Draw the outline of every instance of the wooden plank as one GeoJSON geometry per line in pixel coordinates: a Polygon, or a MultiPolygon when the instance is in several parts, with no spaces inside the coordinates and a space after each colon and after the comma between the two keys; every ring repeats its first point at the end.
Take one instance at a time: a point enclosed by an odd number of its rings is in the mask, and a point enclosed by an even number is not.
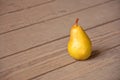
{"type": "MultiPolygon", "coordinates": [[[[77,1],[69,0],[56,0],[58,1],[53,0],[51,1],[55,1],[54,2],[44,5],[28,9],[23,10],[18,12],[13,13],[1,16],[0,17],[0,34],[8,33],[9,32],[23,28],[28,27],[35,24],[38,24],[47,20],[47,21],[51,19],[53,19],[59,16],[59,17],[65,15],[73,13],[77,13],[76,12],[90,7],[90,6],[94,7],[94,5],[100,5],[114,0],[75,0],[77,1]],[[78,6],[79,4],[79,8],[78,6]]],[[[35,1],[33,0],[32,1],[28,3],[28,4],[32,2],[33,2],[35,1]]],[[[27,0],[26,3],[29,1],[30,0],[27,0]]],[[[38,0],[34,2],[36,2],[40,0],[38,0]]],[[[24,3],[23,5],[25,5],[24,3]]]]}
{"type": "Polygon", "coordinates": [[[102,52],[100,51],[99,55],[97,57],[87,61],[78,61],[72,64],[62,68],[56,70],[47,74],[41,76],[31,80],[49,80],[47,79],[52,80],[94,80],[98,79],[103,80],[119,80],[120,78],[119,74],[120,70],[120,66],[119,68],[120,64],[119,65],[120,57],[120,53],[119,55],[120,49],[120,45],[116,47],[106,51],[102,52]]]}
{"type": "MultiPolygon", "coordinates": [[[[120,79],[119,73],[120,73],[120,64],[119,64],[120,59],[119,59],[120,57],[117,56],[120,56],[120,54],[118,54],[119,51],[120,51],[120,47],[118,47],[106,52],[107,52],[109,55],[112,55],[112,53],[117,53],[117,54],[114,54],[116,56],[112,57],[112,56],[110,56],[110,60],[108,60],[108,62],[106,62],[107,60],[106,61],[104,60],[105,62],[104,63],[106,63],[105,65],[102,64],[100,67],[98,67],[99,65],[97,65],[97,68],[94,68],[94,70],[90,70],[87,72],[87,74],[84,74],[82,76],[80,76],[73,80],[80,80],[80,79],[83,79],[83,80],[95,80],[95,79],[100,79],[100,80],[119,80],[120,79]],[[112,57],[113,59],[111,59],[111,57],[112,57]],[[111,53],[111,54],[109,54],[109,53],[111,53]],[[112,62],[112,60],[114,61],[112,62]],[[111,60],[111,63],[110,60],[111,60]],[[108,53],[108,52],[110,52],[108,53]]],[[[109,59],[108,55],[107,58],[109,59]]],[[[104,54],[103,55],[104,55],[104,54]]]]}
{"type": "Polygon", "coordinates": [[[43,61],[48,59],[52,57],[56,54],[56,52],[63,50],[65,50],[65,48],[66,42],[68,38],[67,39],[65,38],[57,41],[55,41],[54,42],[38,47],[24,52],[21,52],[21,54],[19,54],[8,57],[5,58],[0,60],[0,64],[2,64],[1,69],[0,67],[0,72],[10,69],[16,70],[13,68],[16,67],[16,68],[21,66],[21,68],[25,67],[27,66],[28,68],[29,64],[34,64],[43,62],[43,61]],[[50,55],[54,55],[50,57],[49,57],[50,55]]]}
{"type": "MultiPolygon", "coordinates": [[[[76,62],[76,61],[71,58],[67,55],[67,51],[66,49],[68,38],[66,38],[59,41],[59,40],[50,44],[44,45],[47,47],[44,47],[46,50],[50,48],[54,45],[54,48],[52,52],[50,52],[46,53],[39,50],[43,49],[40,46],[38,49],[30,50],[26,52],[21,53],[21,55],[16,56],[16,55],[11,57],[7,57],[6,59],[1,60],[1,64],[3,64],[3,70],[0,75],[1,75],[1,78],[11,79],[14,80],[19,79],[24,80],[40,75],[42,75],[57,69],[73,63],[76,62]],[[60,46],[61,46],[61,48],[57,48],[60,46]],[[40,51],[40,54],[38,52],[40,51]],[[14,68],[11,68],[12,66],[14,68]],[[34,58],[31,57],[33,56],[34,58]],[[11,69],[6,69],[9,68],[11,69]],[[11,67],[9,67],[10,65],[11,67]],[[27,61],[28,60],[30,61],[27,61]]],[[[119,20],[112,23],[107,24],[103,26],[101,26],[91,29],[87,30],[87,32],[90,36],[92,38],[93,44],[93,50],[96,50],[101,52],[105,50],[109,49],[115,46],[120,45],[119,43],[120,41],[120,34],[119,36],[120,31],[119,30],[120,20],[119,20]],[[91,33],[94,31],[98,32],[97,34],[95,33],[91,33]],[[103,35],[105,36],[100,36],[103,35]],[[108,30],[109,28],[109,32],[108,30]]]]}
{"type": "Polygon", "coordinates": [[[84,28],[85,29],[90,28],[97,25],[104,24],[104,23],[113,21],[115,18],[115,20],[120,18],[119,12],[119,5],[118,0],[111,2],[103,5],[88,9],[81,12],[79,12],[75,14],[68,15],[64,17],[58,18],[60,19],[55,19],[47,22],[47,20],[45,23],[33,25],[32,27],[27,28],[19,30],[12,32],[8,33],[10,34],[5,34],[0,36],[0,45],[1,43],[0,50],[0,58],[3,58],[17,54],[21,52],[26,51],[32,48],[40,46],[43,44],[53,41],[55,40],[53,39],[58,39],[69,34],[69,30],[71,26],[71,23],[73,23],[76,17],[80,16],[80,24],[82,24],[84,28]],[[114,9],[114,12],[110,12],[113,11],[114,9]],[[112,8],[111,6],[112,4],[112,8]]]}
{"type": "Polygon", "coordinates": [[[21,11],[27,9],[39,6],[50,3],[56,1],[54,0],[0,0],[0,16],[1,16],[13,13],[21,11]]]}
{"type": "MultiPolygon", "coordinates": [[[[0,60],[0,63],[3,64],[3,70],[7,70],[6,69],[14,66],[19,64],[19,65],[29,61],[31,61],[37,58],[35,57],[39,57],[38,58],[48,55],[49,55],[49,52],[51,52],[50,55],[52,52],[60,51],[58,50],[61,49],[59,50],[64,49],[66,48],[64,47],[68,45],[66,44],[68,40],[68,38],[62,38],[56,41],[54,41],[48,44],[45,44],[39,47],[34,48],[30,50],[23,52],[22,52],[19,54],[18,54],[11,56],[8,57],[0,60]]],[[[100,43],[101,39],[102,38],[106,38],[107,35],[109,38],[109,35],[114,35],[119,33],[120,32],[115,29],[119,29],[118,30],[120,29],[117,25],[119,25],[119,21],[116,21],[115,25],[114,23],[113,26],[105,26],[98,28],[94,28],[94,30],[87,30],[87,32],[89,35],[92,41],[95,41],[96,44],[99,45],[98,43],[100,43]],[[114,25],[114,29],[113,27],[114,25]]],[[[42,62],[42,60],[38,60],[41,62],[42,62]]],[[[104,44],[103,46],[105,46],[104,44]]],[[[2,68],[1,69],[2,71],[2,68]]]]}

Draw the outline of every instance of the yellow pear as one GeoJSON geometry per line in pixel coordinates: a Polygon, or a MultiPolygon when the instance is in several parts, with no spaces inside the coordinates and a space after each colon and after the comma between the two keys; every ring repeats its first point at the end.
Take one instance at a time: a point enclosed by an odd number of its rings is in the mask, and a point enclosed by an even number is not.
{"type": "Polygon", "coordinates": [[[90,40],[88,36],[82,28],[82,27],[78,25],[78,20],[80,19],[77,18],[75,23],[72,27],[70,31],[70,38],[68,42],[68,51],[69,55],[73,57],[74,59],[79,60],[85,60],[89,58],[91,54],[92,49],[92,45],[90,40]]]}

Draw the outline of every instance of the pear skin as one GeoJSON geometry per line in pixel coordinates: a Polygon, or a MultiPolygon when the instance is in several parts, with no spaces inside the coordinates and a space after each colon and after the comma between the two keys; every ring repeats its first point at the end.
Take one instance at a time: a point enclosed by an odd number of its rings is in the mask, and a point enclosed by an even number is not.
{"type": "Polygon", "coordinates": [[[89,58],[91,54],[92,50],[92,45],[90,40],[88,36],[82,28],[82,27],[78,25],[78,20],[80,19],[76,19],[76,21],[74,25],[72,27],[70,31],[70,38],[68,42],[68,52],[70,56],[77,60],[85,60],[89,58]]]}

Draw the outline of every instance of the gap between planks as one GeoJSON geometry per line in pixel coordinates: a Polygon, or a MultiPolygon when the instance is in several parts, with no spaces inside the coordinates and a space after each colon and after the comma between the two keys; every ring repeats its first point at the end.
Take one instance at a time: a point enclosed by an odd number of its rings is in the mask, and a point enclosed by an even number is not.
{"type": "MultiPolygon", "coordinates": [[[[31,6],[27,6],[22,8],[15,9],[15,10],[13,9],[14,10],[6,11],[6,12],[0,13],[0,16],[7,15],[7,14],[15,13],[16,12],[22,11],[26,9],[31,9],[31,8],[37,7],[42,5],[48,4],[48,3],[51,3],[57,0],[48,0],[46,1],[44,0],[42,3],[36,3],[36,4],[33,4],[31,6]],[[45,1],[45,2],[44,1],[45,1]]],[[[9,7],[9,5],[7,5],[9,7]]],[[[4,0],[5,1],[5,0],[4,0]]],[[[29,3],[29,2],[28,2],[29,3]]]]}
{"type": "Polygon", "coordinates": [[[50,21],[56,19],[69,15],[78,13],[79,12],[86,10],[90,8],[92,8],[98,6],[103,5],[107,3],[109,3],[114,1],[116,0],[110,0],[108,1],[102,2],[88,7],[82,8],[84,9],[79,9],[77,10],[72,12],[66,13],[62,15],[50,18],[43,20],[33,23],[22,26],[21,26],[18,28],[17,28],[3,32],[0,33],[0,35],[3,35],[17,30],[23,29],[28,27],[32,27],[33,25],[42,23],[50,21]]]}
{"type": "MultiPolygon", "coordinates": [[[[93,19],[93,22],[90,23],[94,23],[94,25],[98,25],[99,26],[99,25],[102,25],[113,21],[118,20],[120,19],[115,17],[115,19],[114,19],[114,15],[116,15],[114,14],[113,16],[111,13],[110,15],[106,13],[105,15],[109,15],[109,16],[107,16],[108,17],[108,19],[104,21],[104,18],[102,17],[100,18],[100,20],[97,21],[97,22],[95,22],[96,20],[93,19]],[[103,22],[101,22],[102,20],[103,22]],[[111,17],[112,17],[112,20],[111,17]],[[94,22],[95,22],[95,23],[94,22]],[[95,24],[96,23],[96,24],[95,24]]],[[[15,53],[25,52],[24,51],[30,50],[30,49],[35,47],[35,48],[40,45],[44,44],[50,41],[51,42],[52,40],[49,40],[49,38],[47,39],[47,41],[45,42],[45,38],[44,41],[42,41],[40,40],[40,42],[38,42],[39,44],[36,45],[32,45],[32,46],[30,44],[28,44],[29,47],[24,47],[24,49],[21,49],[17,51],[16,49],[16,52],[14,52],[14,50],[12,51],[12,53],[9,52],[9,54],[8,55],[11,55],[15,53]],[[41,43],[41,44],[40,44],[41,43]]],[[[60,36],[57,38],[57,37],[53,39],[61,39],[63,37],[63,38],[69,36],[65,34],[66,32],[65,32],[64,31],[62,32],[63,34],[60,35],[66,35],[66,36],[61,36],[61,37],[60,36]]],[[[28,37],[28,39],[27,38],[24,38],[25,40],[31,39],[32,42],[34,42],[34,41],[32,41],[33,39],[31,37],[28,37]]],[[[15,38],[20,38],[19,36],[21,36],[21,35],[18,35],[16,34],[18,37],[15,38]]],[[[7,37],[7,36],[4,35],[5,37],[1,37],[1,38],[4,38],[7,37]]],[[[98,16],[98,14],[95,14],[95,16],[94,17],[98,16]]],[[[93,24],[92,25],[90,24],[90,26],[89,27],[92,27],[93,24]]],[[[10,44],[12,47],[13,45],[11,45],[11,43],[7,43],[10,44]]],[[[68,29],[65,30],[68,31],[69,27],[68,27],[68,29]]],[[[108,11],[108,13],[112,11],[108,11]]],[[[87,26],[87,24],[83,26],[87,26]]],[[[38,28],[38,27],[34,27],[34,28],[38,28]]],[[[8,35],[8,37],[12,35],[8,35]]],[[[20,44],[24,44],[25,41],[23,43],[20,44]]],[[[50,30],[54,29],[55,27],[50,30]]],[[[105,8],[104,6],[101,6],[105,8]]],[[[84,29],[87,29],[88,27],[84,29]]],[[[27,31],[30,31],[30,30],[27,30],[27,31]]],[[[4,53],[7,53],[7,52],[4,52],[4,53]]],[[[30,36],[31,34],[29,33],[30,36]]],[[[111,4],[109,4],[110,6],[111,4]]],[[[63,26],[62,24],[61,26],[63,26]]],[[[26,31],[24,31],[25,33],[26,31]]],[[[33,28],[32,28],[33,31],[33,28]]],[[[21,33],[18,33],[21,34],[21,33]]],[[[14,34],[11,34],[14,35],[14,34]]],[[[19,45],[16,43],[16,44],[19,45]]],[[[116,1],[117,2],[117,1],[116,1]]],[[[108,6],[108,5],[107,5],[108,6]]],[[[96,7],[95,7],[96,8],[96,7]]],[[[94,9],[94,8],[93,8],[94,9]]],[[[116,9],[116,8],[115,8],[116,9]]],[[[113,10],[113,9],[112,9],[113,10]]],[[[91,10],[90,10],[91,11],[91,10]]],[[[100,11],[100,10],[99,10],[100,11]]],[[[74,16],[74,15],[73,15],[74,16]]],[[[85,17],[85,16],[84,16],[85,17]]],[[[65,17],[66,18],[66,17],[65,17]]],[[[56,24],[57,24],[57,23],[56,24]]],[[[58,23],[59,24],[59,23],[58,23]]],[[[49,25],[49,24],[48,24],[49,25]]],[[[89,25],[89,24],[88,24],[89,25]]],[[[50,32],[50,31],[49,31],[50,32]]],[[[42,32],[41,32],[42,33],[42,32]]],[[[37,34],[36,34],[37,35],[37,34]]],[[[55,36],[54,37],[55,37],[55,36]]],[[[35,37],[36,38],[36,37],[35,37]]],[[[9,38],[8,39],[9,39],[9,38]]],[[[16,40],[17,40],[17,39],[16,40]]],[[[8,47],[9,48],[9,47],[8,47]]],[[[11,49],[11,48],[10,48],[11,49]]],[[[6,56],[7,56],[7,55],[6,56]]]]}
{"type": "Polygon", "coordinates": [[[120,54],[118,53],[120,50],[120,45],[118,46],[117,46],[109,50],[101,52],[97,58],[94,58],[88,61],[82,62],[81,60],[80,62],[78,61],[72,64],[56,70],[46,74],[39,76],[38,76],[35,78],[30,78],[33,80],[49,80],[47,79],[52,80],[77,80],[75,79],[80,80],[82,77],[82,80],[95,80],[95,79],[91,79],[94,77],[96,77],[96,79],[108,80],[119,80],[120,77],[119,76],[120,69],[119,66],[120,66],[119,62],[120,58],[119,56],[120,54]],[[107,70],[103,70],[102,69],[107,67],[113,67],[113,68],[109,70],[112,72],[114,71],[116,73],[112,74],[111,74],[107,71],[107,74],[103,72],[107,70]],[[100,72],[101,69],[102,71],[101,74],[104,74],[102,76],[98,75],[95,74],[98,73],[100,72]],[[87,75],[89,74],[93,74],[92,73],[95,75],[91,76],[87,75]],[[83,78],[87,78],[85,77],[89,76],[90,78],[86,79],[83,78]],[[96,72],[96,73],[94,72],[95,70],[96,72]],[[117,65],[116,67],[114,66],[117,65]]]}
{"type": "MultiPolygon", "coordinates": [[[[108,49],[111,49],[112,47],[109,46],[109,48],[108,49]]],[[[111,24],[113,23],[109,23],[108,27],[111,24]]],[[[119,46],[119,44],[116,45],[115,43],[115,46],[119,46]]],[[[111,26],[115,26],[115,24],[111,26]]],[[[101,45],[101,47],[105,45],[101,45]]],[[[104,25],[104,28],[106,25],[104,25]]],[[[99,27],[96,27],[96,28],[99,28],[99,27]]],[[[106,40],[107,38],[105,38],[106,40]]],[[[112,45],[114,47],[114,46],[112,45]]],[[[114,23],[114,22],[113,22],[114,23]]],[[[118,25],[117,25],[118,26],[118,25]]],[[[94,28],[95,29],[95,28],[94,28]]],[[[102,28],[101,28],[102,29],[102,28]]],[[[114,38],[113,38],[114,39],[114,38]]],[[[116,39],[115,39],[116,40],[116,39]]],[[[119,39],[118,39],[119,40],[119,39]]],[[[101,41],[100,42],[101,42],[101,41]]],[[[114,41],[113,41],[114,42],[114,41]]],[[[117,41],[116,41],[117,42],[117,41]]],[[[103,43],[103,42],[102,42],[103,43]]],[[[105,43],[104,44],[105,44],[105,43]]],[[[106,43],[107,44],[107,43],[106,43]]],[[[99,45],[99,44],[98,44],[99,45]]],[[[41,64],[42,65],[42,64],[41,64]]]]}
{"type": "MultiPolygon", "coordinates": [[[[20,53],[23,52],[36,48],[42,46],[53,42],[59,40],[69,37],[69,35],[65,35],[67,36],[63,36],[59,38],[53,40],[40,44],[37,45],[24,50],[22,50],[18,52],[12,54],[2,57],[0,57],[0,59],[2,59],[15,55],[20,53]]],[[[88,28],[84,31],[88,30],[98,27],[99,27],[106,24],[116,21],[120,20],[120,18],[117,18],[117,19],[106,22],[92,27],[90,28],[88,28]]]]}
{"type": "MultiPolygon", "coordinates": [[[[37,80],[40,79],[40,77],[44,76],[44,75],[46,75],[46,74],[52,74],[52,72],[56,71],[57,70],[64,68],[65,67],[72,65],[78,62],[80,62],[75,60],[75,61],[72,62],[63,66],[61,66],[57,68],[39,75],[35,76],[27,80],[36,80],[37,79],[37,80]],[[39,78],[37,79],[37,78],[39,78]]],[[[120,47],[120,44],[117,45],[112,47],[104,50],[104,51],[101,51],[101,53],[105,53],[105,52],[108,52],[116,48],[118,48],[120,47]]],[[[70,80],[66,78],[66,79],[62,79],[62,80],[70,80]]],[[[92,65],[92,69],[94,64],[92,65]]],[[[57,80],[59,80],[59,79],[56,78],[57,80]]],[[[72,74],[72,75],[75,75],[75,74],[72,74]]],[[[53,74],[55,76],[54,74],[53,74]]],[[[91,56],[92,57],[92,56],[91,56]]],[[[91,58],[90,58],[91,59],[91,58]]],[[[88,59],[89,60],[89,59],[88,59]]],[[[96,65],[96,64],[95,64],[96,65]]],[[[88,66],[89,67],[89,66],[88,66]]],[[[83,68],[84,69],[84,68],[83,68]]],[[[59,73],[59,72],[58,72],[59,73]]],[[[81,75],[80,75],[81,76],[81,75]]],[[[61,80],[61,79],[60,80],[61,80]]]]}

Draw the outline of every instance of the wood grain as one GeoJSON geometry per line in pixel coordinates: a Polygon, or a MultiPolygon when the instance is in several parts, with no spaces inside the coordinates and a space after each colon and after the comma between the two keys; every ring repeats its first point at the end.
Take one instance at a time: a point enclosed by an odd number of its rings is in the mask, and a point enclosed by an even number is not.
{"type": "MultiPolygon", "coordinates": [[[[1,35],[6,33],[20,29],[29,27],[33,25],[41,23],[45,21],[48,21],[52,19],[52,20],[56,18],[70,14],[76,13],[81,11],[82,10],[87,9],[91,7],[97,6],[105,3],[113,1],[114,0],[75,0],[77,1],[69,0],[51,0],[52,3],[46,4],[47,5],[38,6],[33,8],[27,9],[25,9],[21,11],[17,11],[13,13],[10,14],[10,13],[6,15],[0,16],[0,33],[1,35]],[[79,4],[79,8],[78,6],[79,4]]],[[[25,0],[25,1],[23,1],[24,3],[26,1],[26,4],[28,3],[30,6],[30,3],[35,2],[41,3],[40,2],[41,0],[40,1],[38,0],[33,1],[35,0],[33,0],[29,2],[28,2],[29,0],[25,0]]],[[[21,0],[20,2],[17,3],[19,3],[22,2],[21,0]]],[[[118,0],[117,4],[119,2],[118,0]]],[[[24,6],[25,4],[25,3],[23,4],[24,6]]]]}
{"type": "Polygon", "coordinates": [[[40,24],[33,25],[32,27],[27,28],[19,30],[12,32],[8,33],[10,34],[5,34],[0,36],[0,45],[1,43],[0,50],[0,58],[2,58],[16,54],[23,52],[35,47],[36,45],[37,47],[40,46],[42,44],[46,43],[55,39],[56,39],[60,38],[69,34],[69,30],[76,17],[80,16],[78,17],[82,18],[80,20],[80,24],[82,24],[84,28],[85,29],[93,27],[97,25],[98,25],[111,21],[113,21],[120,18],[120,16],[118,12],[119,10],[119,5],[118,0],[117,0],[109,3],[107,3],[103,5],[91,8],[75,14],[73,14],[53,20],[40,24]],[[110,11],[114,10],[114,12],[113,13],[110,11]],[[112,7],[108,7],[111,5],[112,5],[112,7]],[[103,9],[104,7],[104,11],[103,9]],[[48,35],[49,33],[49,37],[48,35]]]}
{"type": "Polygon", "coordinates": [[[120,26],[119,28],[120,22],[120,0],[0,0],[0,80],[98,80],[96,79],[105,80],[118,80],[120,79],[119,75],[120,71],[120,56],[119,51],[120,53],[120,26]],[[76,18],[80,19],[79,23],[85,30],[90,38],[92,42],[93,50],[91,57],[87,60],[83,61],[77,61],[73,59],[68,55],[67,48],[67,44],[69,37],[69,31],[74,22],[76,18]]]}
{"type": "MultiPolygon", "coordinates": [[[[46,47],[44,47],[45,50],[50,49],[54,44],[54,50],[50,52],[45,53],[40,51],[42,49],[41,47],[36,50],[37,49],[30,50],[26,52],[21,53],[21,55],[14,56],[6,58],[1,61],[1,64],[3,64],[3,69],[0,70],[4,70],[1,73],[1,78],[16,80],[17,79],[25,80],[31,78],[36,78],[36,77],[44,75],[49,74],[49,72],[56,71],[57,71],[57,69],[67,66],[72,63],[77,62],[71,58],[67,55],[67,51],[66,49],[68,38],[64,38],[66,39],[61,39],[59,42],[59,40],[50,44],[47,44],[46,47]],[[61,47],[61,48],[56,47],[58,46],[61,47]],[[26,61],[25,59],[26,57],[26,61]]],[[[120,41],[120,34],[119,36],[120,31],[119,30],[120,20],[119,20],[111,23],[88,30],[87,29],[87,33],[90,35],[92,42],[93,40],[93,51],[99,51],[101,53],[107,50],[115,47],[120,45],[119,43],[120,41]],[[98,32],[97,34],[92,32],[94,31],[98,32]],[[105,36],[100,36],[103,35],[105,36]],[[109,32],[108,30],[109,28],[109,32]]],[[[66,74],[65,72],[64,76],[66,74]]],[[[55,76],[53,73],[52,74],[55,76]]],[[[55,78],[57,79],[56,76],[55,78]]],[[[68,78],[67,80],[69,80],[68,78]]]]}
{"type": "Polygon", "coordinates": [[[119,60],[120,62],[120,57],[117,56],[120,56],[120,54],[118,53],[120,50],[120,45],[116,47],[106,51],[102,52],[100,51],[99,55],[95,58],[87,61],[77,61],[74,63],[65,67],[58,69],[47,74],[41,76],[31,80],[49,80],[47,79],[52,80],[94,80],[98,79],[103,80],[119,80],[120,78],[118,74],[120,73],[120,64],[119,60]],[[113,54],[114,52],[114,56],[113,54]]]}
{"type": "Polygon", "coordinates": [[[32,8],[40,6],[46,4],[56,1],[54,0],[0,0],[0,16],[7,15],[11,14],[12,13],[18,12],[23,10],[32,8]]]}

